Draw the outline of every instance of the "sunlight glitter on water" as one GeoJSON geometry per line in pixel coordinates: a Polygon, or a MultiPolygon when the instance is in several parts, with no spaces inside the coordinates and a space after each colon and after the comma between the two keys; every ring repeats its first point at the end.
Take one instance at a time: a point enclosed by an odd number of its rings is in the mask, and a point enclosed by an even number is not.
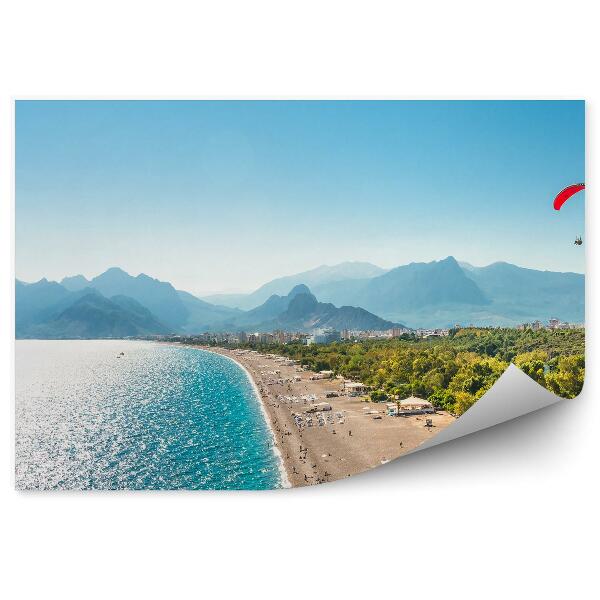
{"type": "Polygon", "coordinates": [[[281,486],[280,465],[271,447],[272,436],[251,385],[244,371],[230,360],[209,352],[145,342],[116,341],[16,341],[16,485],[18,489],[268,489],[281,486]]]}

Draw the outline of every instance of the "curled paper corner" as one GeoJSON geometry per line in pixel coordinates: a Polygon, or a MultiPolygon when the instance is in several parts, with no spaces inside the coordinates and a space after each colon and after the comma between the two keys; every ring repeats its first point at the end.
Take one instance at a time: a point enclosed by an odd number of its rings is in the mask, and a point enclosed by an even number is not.
{"type": "Polygon", "coordinates": [[[435,436],[414,449],[409,454],[447,442],[519,417],[523,415],[546,407],[563,400],[546,389],[511,363],[507,369],[491,388],[467,411],[458,419],[435,436]]]}

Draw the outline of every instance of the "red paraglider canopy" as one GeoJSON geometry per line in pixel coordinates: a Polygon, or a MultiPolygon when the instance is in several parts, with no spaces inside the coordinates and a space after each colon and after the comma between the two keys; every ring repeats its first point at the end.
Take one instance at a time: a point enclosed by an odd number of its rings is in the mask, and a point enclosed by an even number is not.
{"type": "Polygon", "coordinates": [[[580,183],[578,184],[570,185],[564,189],[555,197],[553,205],[555,210],[560,210],[563,204],[572,196],[585,188],[585,183],[580,183]]]}

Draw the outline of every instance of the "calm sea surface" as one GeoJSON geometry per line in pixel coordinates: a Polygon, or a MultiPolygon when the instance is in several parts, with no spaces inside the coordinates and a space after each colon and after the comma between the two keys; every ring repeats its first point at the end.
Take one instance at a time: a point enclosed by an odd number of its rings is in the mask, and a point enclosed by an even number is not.
{"type": "Polygon", "coordinates": [[[136,341],[16,341],[16,484],[18,489],[267,489],[281,486],[280,463],[273,451],[271,434],[252,386],[246,374],[236,363],[222,356],[198,350],[136,341]]]}

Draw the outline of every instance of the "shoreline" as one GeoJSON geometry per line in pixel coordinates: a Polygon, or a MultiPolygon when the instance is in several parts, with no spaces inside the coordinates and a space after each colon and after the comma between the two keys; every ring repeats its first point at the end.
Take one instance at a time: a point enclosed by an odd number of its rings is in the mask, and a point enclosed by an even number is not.
{"type": "MultiPolygon", "coordinates": [[[[218,354],[232,361],[244,371],[252,388],[257,402],[261,410],[263,417],[271,435],[271,447],[279,466],[280,480],[282,489],[292,488],[285,462],[276,441],[275,431],[269,414],[264,403],[259,389],[256,382],[249,371],[242,363],[227,355],[216,352],[212,353],[218,354]]],[[[208,348],[186,345],[185,347],[211,352],[208,348]]]]}
{"type": "Polygon", "coordinates": [[[285,362],[285,357],[259,354],[255,351],[243,351],[175,343],[174,345],[216,353],[233,361],[244,370],[258,399],[272,437],[273,451],[280,464],[282,487],[298,487],[338,480],[384,464],[412,451],[455,420],[452,416],[441,411],[431,415],[393,417],[386,414],[384,405],[364,401],[360,398],[343,396],[326,397],[331,391],[340,387],[340,381],[335,379],[310,379],[316,374],[285,362]],[[314,403],[327,402],[332,409],[326,412],[311,412],[314,403]],[[433,427],[425,427],[425,417],[432,419],[433,427]],[[318,424],[313,425],[315,417],[318,424]]]}

